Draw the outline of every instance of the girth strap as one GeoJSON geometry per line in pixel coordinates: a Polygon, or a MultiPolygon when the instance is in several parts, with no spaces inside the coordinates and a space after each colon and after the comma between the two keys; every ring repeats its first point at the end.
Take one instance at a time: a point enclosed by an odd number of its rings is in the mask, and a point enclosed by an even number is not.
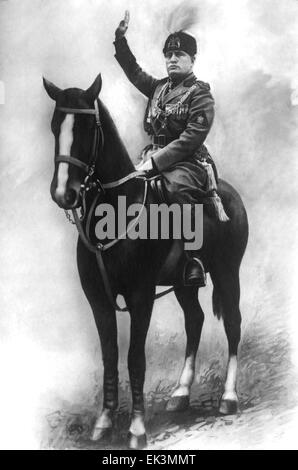
{"type": "MultiPolygon", "coordinates": [[[[105,289],[110,302],[113,307],[116,311],[126,312],[129,309],[126,307],[120,307],[114,299],[114,297],[109,280],[105,265],[103,259],[101,250],[96,249],[96,257],[97,261],[101,274],[105,289]]],[[[155,295],[154,299],[156,300],[173,291],[174,289],[175,288],[171,287],[155,295]]]]}

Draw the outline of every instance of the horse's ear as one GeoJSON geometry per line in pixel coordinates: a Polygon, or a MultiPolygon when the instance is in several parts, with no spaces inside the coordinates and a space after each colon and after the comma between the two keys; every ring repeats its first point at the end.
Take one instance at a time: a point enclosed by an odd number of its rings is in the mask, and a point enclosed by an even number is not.
{"type": "Polygon", "coordinates": [[[90,101],[95,101],[97,98],[101,90],[102,85],[102,81],[101,74],[99,74],[96,78],[92,85],[85,91],[85,93],[87,97],[90,101]]]}
{"type": "Polygon", "coordinates": [[[61,89],[54,85],[54,84],[43,77],[43,81],[44,87],[51,99],[53,99],[55,102],[57,99],[57,97],[61,89]]]}

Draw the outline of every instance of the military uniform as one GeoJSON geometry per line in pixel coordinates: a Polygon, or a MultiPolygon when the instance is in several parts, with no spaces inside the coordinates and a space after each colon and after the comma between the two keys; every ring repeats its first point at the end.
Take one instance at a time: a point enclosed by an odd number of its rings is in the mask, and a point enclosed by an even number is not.
{"type": "Polygon", "coordinates": [[[214,114],[214,101],[208,84],[198,80],[192,72],[185,77],[183,81],[175,87],[171,87],[171,80],[167,77],[160,80],[156,79],[144,72],[138,64],[128,45],[126,38],[122,37],[114,42],[116,52],[115,57],[131,82],[137,88],[149,99],[144,118],[144,129],[150,136],[152,140],[151,144],[144,149],[142,156],[145,160],[148,150],[156,149],[156,153],[152,157],[153,167],[163,175],[165,184],[169,197],[169,202],[188,203],[198,203],[205,197],[209,195],[206,187],[207,175],[203,160],[210,157],[206,148],[203,144],[212,125],[214,114]]]}

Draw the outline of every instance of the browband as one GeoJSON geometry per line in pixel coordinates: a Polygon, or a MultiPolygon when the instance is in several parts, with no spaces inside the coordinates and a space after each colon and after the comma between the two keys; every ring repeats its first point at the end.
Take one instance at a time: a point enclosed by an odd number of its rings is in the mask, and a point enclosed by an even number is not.
{"type": "Polygon", "coordinates": [[[63,112],[67,114],[84,114],[95,115],[96,122],[99,127],[101,125],[100,120],[99,114],[98,103],[96,99],[94,102],[94,108],[96,109],[72,108],[56,106],[55,110],[57,110],[63,112]]]}

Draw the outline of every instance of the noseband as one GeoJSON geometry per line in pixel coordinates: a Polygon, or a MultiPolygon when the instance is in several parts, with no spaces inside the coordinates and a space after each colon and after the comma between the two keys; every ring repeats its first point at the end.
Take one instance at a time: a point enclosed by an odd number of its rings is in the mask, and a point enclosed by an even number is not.
{"type": "Polygon", "coordinates": [[[62,107],[58,106],[54,109],[63,112],[67,114],[83,114],[94,115],[96,124],[94,136],[93,140],[92,151],[88,164],[85,163],[80,160],[69,155],[55,155],[55,162],[58,163],[64,162],[76,166],[84,171],[87,175],[82,186],[82,189],[88,190],[90,185],[90,179],[94,173],[96,164],[97,158],[99,154],[99,144],[100,146],[100,150],[103,150],[104,144],[104,136],[101,122],[99,114],[98,100],[94,100],[94,109],[88,109],[74,108],[62,107]]]}

